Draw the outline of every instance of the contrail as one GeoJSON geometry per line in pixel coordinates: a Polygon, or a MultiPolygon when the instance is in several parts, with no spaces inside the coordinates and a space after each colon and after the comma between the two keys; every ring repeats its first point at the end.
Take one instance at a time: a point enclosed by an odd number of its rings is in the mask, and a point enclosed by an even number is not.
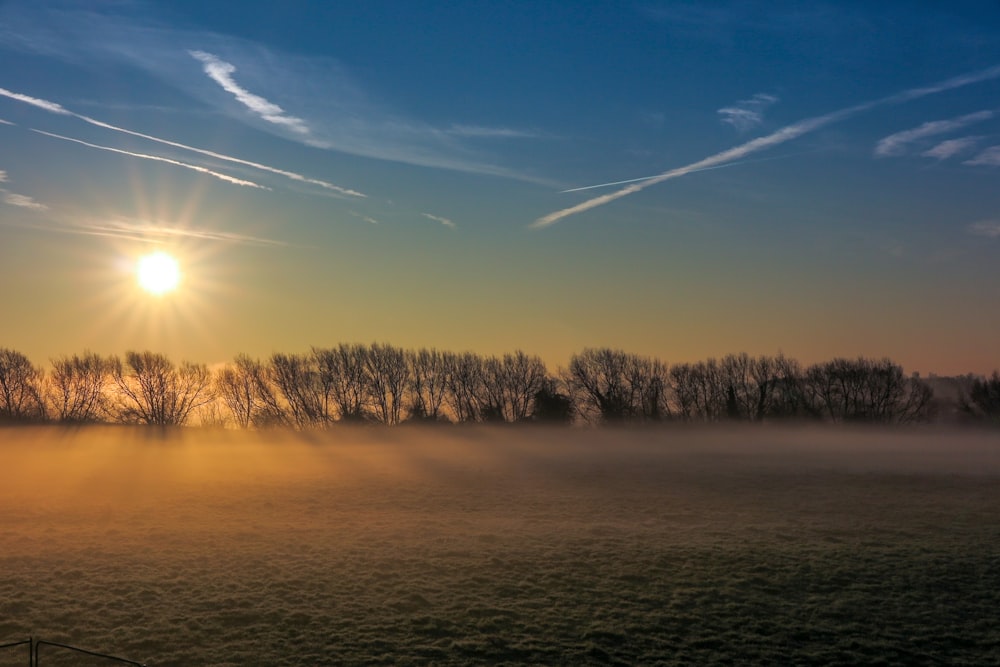
{"type": "Polygon", "coordinates": [[[345,195],[366,198],[365,194],[338,186],[328,182],[303,176],[299,174],[258,163],[175,142],[112,125],[86,116],[73,113],[75,117],[93,125],[189,151],[194,152],[218,159],[251,167],[260,170],[280,175],[293,180],[318,186],[345,195]]]}
{"type": "Polygon", "coordinates": [[[94,144],[77,139],[36,129],[30,127],[30,131],[46,136],[83,145],[92,148],[121,154],[133,157],[166,163],[213,176],[223,181],[238,185],[266,190],[271,190],[267,187],[248,180],[241,179],[208,169],[199,165],[195,165],[159,156],[137,153],[111,147],[94,144]]]}
{"type": "Polygon", "coordinates": [[[1000,64],[981,71],[965,74],[924,87],[910,89],[886,97],[849,107],[824,115],[803,120],[780,129],[770,134],[718,153],[691,164],[670,170],[659,175],[634,183],[614,192],[596,197],[571,207],[559,210],[535,220],[529,227],[535,229],[547,227],[564,218],[601,206],[659,183],[702,170],[728,164],[745,156],[794,139],[823,127],[879,106],[901,103],[979,82],[1000,77],[1000,64]]]}
{"type": "MultiPolygon", "coordinates": [[[[310,178],[297,173],[187,145],[115,126],[69,110],[57,103],[0,88],[0,95],[18,101],[43,109],[52,113],[73,117],[98,127],[126,134],[181,149],[197,153],[220,160],[242,165],[282,176],[295,181],[314,185],[347,196],[366,198],[365,194],[318,179],[310,178]]],[[[108,147],[98,147],[104,149],[108,147]]],[[[156,156],[146,156],[152,158],[156,156]]]]}
{"type": "MultiPolygon", "coordinates": [[[[693,173],[746,164],[763,162],[785,158],[803,154],[803,152],[750,160],[743,160],[694,170],[687,173],[693,173]]],[[[588,190],[648,180],[656,177],[657,175],[642,177],[612,182],[574,188],[560,191],[561,194],[588,190]]]]}

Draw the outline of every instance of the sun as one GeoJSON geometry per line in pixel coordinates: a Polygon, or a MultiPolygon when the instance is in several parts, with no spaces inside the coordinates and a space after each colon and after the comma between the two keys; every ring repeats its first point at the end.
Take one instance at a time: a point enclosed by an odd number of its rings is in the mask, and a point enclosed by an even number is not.
{"type": "Polygon", "coordinates": [[[137,262],[136,273],[138,283],[141,288],[154,295],[163,295],[177,288],[180,282],[181,274],[178,262],[170,255],[162,251],[158,251],[141,257],[137,262]]]}

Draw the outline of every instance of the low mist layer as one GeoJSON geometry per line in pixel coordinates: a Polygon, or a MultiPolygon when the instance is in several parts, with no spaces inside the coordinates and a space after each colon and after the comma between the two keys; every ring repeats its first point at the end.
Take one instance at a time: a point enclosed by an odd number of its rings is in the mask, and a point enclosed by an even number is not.
{"type": "MultiPolygon", "coordinates": [[[[633,430],[406,428],[345,428],[319,434],[113,428],[0,430],[0,463],[7,476],[0,488],[0,644],[34,635],[161,665],[512,663],[703,663],[721,660],[826,664],[874,659],[987,663],[1000,661],[1000,569],[991,555],[1000,537],[1000,436],[980,431],[824,429],[633,430]]],[[[0,665],[24,663],[0,652],[0,665]]]]}

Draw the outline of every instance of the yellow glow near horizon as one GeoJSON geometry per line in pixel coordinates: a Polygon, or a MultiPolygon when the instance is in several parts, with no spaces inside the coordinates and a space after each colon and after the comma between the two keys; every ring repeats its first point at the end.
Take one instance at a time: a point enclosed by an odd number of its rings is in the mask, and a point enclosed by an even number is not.
{"type": "Polygon", "coordinates": [[[181,274],[178,262],[170,255],[162,251],[158,251],[141,257],[138,261],[136,267],[136,276],[140,287],[151,294],[162,295],[177,288],[180,282],[181,274]]]}

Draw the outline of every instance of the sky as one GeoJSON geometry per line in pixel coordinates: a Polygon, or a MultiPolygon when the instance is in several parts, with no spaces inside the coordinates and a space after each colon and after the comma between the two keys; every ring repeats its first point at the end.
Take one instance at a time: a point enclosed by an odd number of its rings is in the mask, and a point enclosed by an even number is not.
{"type": "Polygon", "coordinates": [[[522,348],[557,368],[585,347],[608,346],[677,363],[741,352],[789,355],[807,364],[838,357],[890,357],[909,371],[943,374],[986,373],[1000,366],[1000,5],[994,2],[656,2],[258,2],[0,0],[0,342],[42,363],[63,354],[151,349],[178,359],[220,364],[241,352],[257,357],[352,341],[497,354],[522,348]],[[183,278],[177,290],[156,297],[136,286],[137,259],[158,249],[177,258],[183,278]]]}

